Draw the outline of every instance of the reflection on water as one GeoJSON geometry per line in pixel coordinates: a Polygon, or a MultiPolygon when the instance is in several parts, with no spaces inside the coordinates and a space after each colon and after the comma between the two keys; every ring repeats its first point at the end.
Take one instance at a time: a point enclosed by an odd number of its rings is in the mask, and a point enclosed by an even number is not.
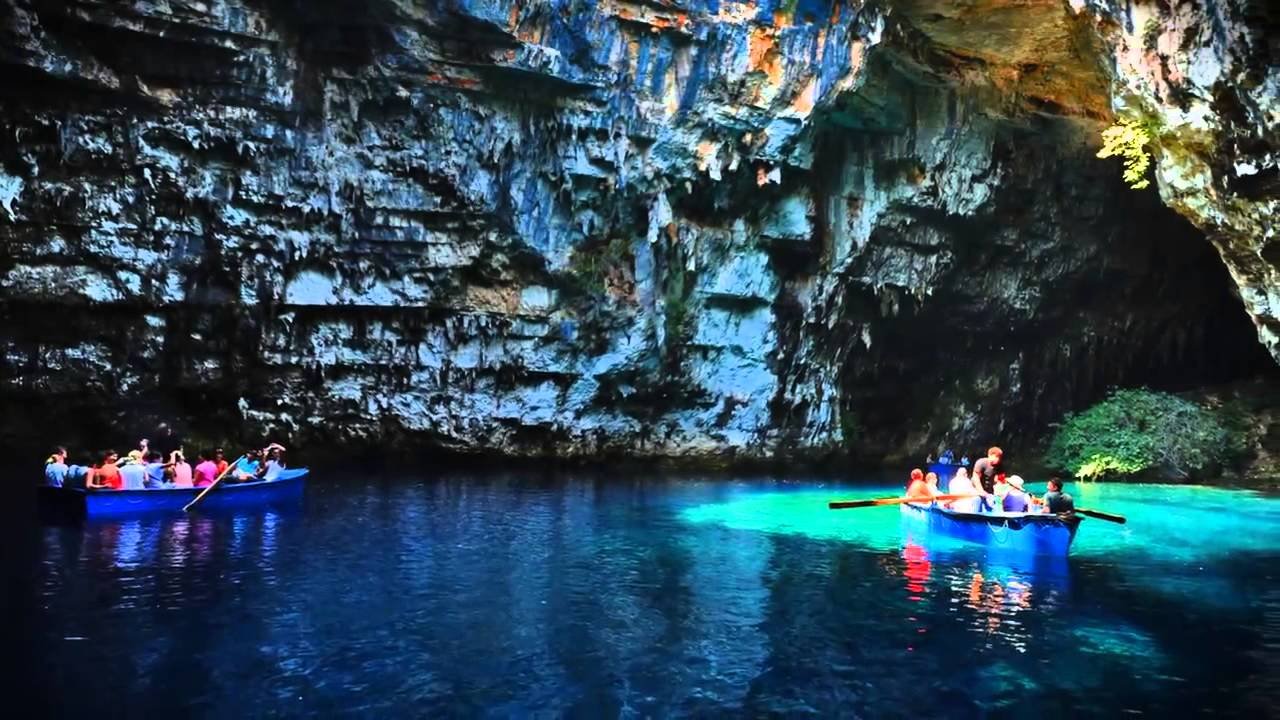
{"type": "MultiPolygon", "coordinates": [[[[500,475],[481,477],[315,481],[301,510],[142,518],[41,530],[35,643],[27,649],[65,715],[96,712],[99,697],[141,714],[433,716],[746,716],[979,717],[990,714],[1115,717],[1119,713],[1240,715],[1279,702],[1280,602],[1275,501],[1253,495],[1239,519],[1249,538],[1214,527],[1193,547],[1163,547],[1175,513],[1206,521],[1194,498],[1213,506],[1231,505],[1231,494],[1176,495],[1185,508],[1151,503],[1161,493],[1141,487],[1088,501],[1132,516],[1126,528],[1086,522],[1078,557],[1053,559],[999,554],[943,539],[904,534],[896,510],[828,512],[831,490],[763,482],[586,480],[500,475]]],[[[883,489],[867,487],[840,494],[872,496],[883,489]]]]}

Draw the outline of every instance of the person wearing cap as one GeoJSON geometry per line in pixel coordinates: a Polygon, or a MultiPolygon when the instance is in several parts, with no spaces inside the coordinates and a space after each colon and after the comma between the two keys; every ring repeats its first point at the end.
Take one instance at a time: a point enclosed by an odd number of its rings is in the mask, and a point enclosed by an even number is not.
{"type": "Polygon", "coordinates": [[[1025,492],[1023,479],[1017,475],[1008,476],[1007,483],[1008,489],[1003,499],[1002,508],[1004,512],[1012,512],[1025,513],[1031,510],[1032,501],[1029,495],[1025,492]]]}

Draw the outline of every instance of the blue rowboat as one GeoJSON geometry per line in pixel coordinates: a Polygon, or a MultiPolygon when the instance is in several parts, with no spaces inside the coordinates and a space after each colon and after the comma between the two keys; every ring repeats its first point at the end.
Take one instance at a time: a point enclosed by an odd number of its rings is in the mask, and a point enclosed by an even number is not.
{"type": "MultiPolygon", "coordinates": [[[[95,518],[157,513],[180,513],[204,488],[172,488],[137,490],[106,490],[88,491],[76,488],[39,487],[38,491],[41,506],[52,510],[95,518]]],[[[250,507],[295,500],[301,497],[308,468],[284,469],[276,480],[236,483],[223,480],[196,507],[202,510],[219,510],[250,507]]]]}
{"type": "Polygon", "coordinates": [[[978,513],[960,512],[935,505],[906,503],[900,507],[905,522],[932,535],[936,534],[983,545],[993,549],[1017,554],[1067,556],[1079,525],[1083,518],[1078,515],[1065,517],[1057,515],[1032,513],[978,513]]]}

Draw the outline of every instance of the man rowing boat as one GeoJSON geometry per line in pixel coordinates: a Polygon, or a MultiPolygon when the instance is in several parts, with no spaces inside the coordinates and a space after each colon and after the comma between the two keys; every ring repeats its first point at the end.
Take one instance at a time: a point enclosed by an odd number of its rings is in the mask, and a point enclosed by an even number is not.
{"type": "Polygon", "coordinates": [[[978,460],[974,465],[972,476],[985,496],[994,494],[996,485],[1003,481],[1004,474],[999,466],[1002,460],[1003,451],[999,447],[993,446],[988,451],[987,456],[978,460]]]}

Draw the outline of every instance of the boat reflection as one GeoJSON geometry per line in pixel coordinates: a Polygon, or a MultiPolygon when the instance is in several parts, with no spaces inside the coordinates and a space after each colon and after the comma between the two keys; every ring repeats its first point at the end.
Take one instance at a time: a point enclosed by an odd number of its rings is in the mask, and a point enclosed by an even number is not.
{"type": "MultiPolygon", "coordinates": [[[[900,553],[902,563],[893,571],[903,577],[908,601],[943,603],[969,630],[988,637],[988,646],[999,643],[1026,653],[1033,634],[1023,620],[1029,612],[1040,617],[1065,603],[1070,581],[1067,558],[1052,556],[1030,556],[1023,553],[1004,553],[943,540],[920,542],[924,537],[907,538],[900,553]]],[[[915,622],[917,613],[913,611],[908,620],[915,622]]],[[[925,627],[917,627],[917,633],[925,633],[925,627]]]]}

